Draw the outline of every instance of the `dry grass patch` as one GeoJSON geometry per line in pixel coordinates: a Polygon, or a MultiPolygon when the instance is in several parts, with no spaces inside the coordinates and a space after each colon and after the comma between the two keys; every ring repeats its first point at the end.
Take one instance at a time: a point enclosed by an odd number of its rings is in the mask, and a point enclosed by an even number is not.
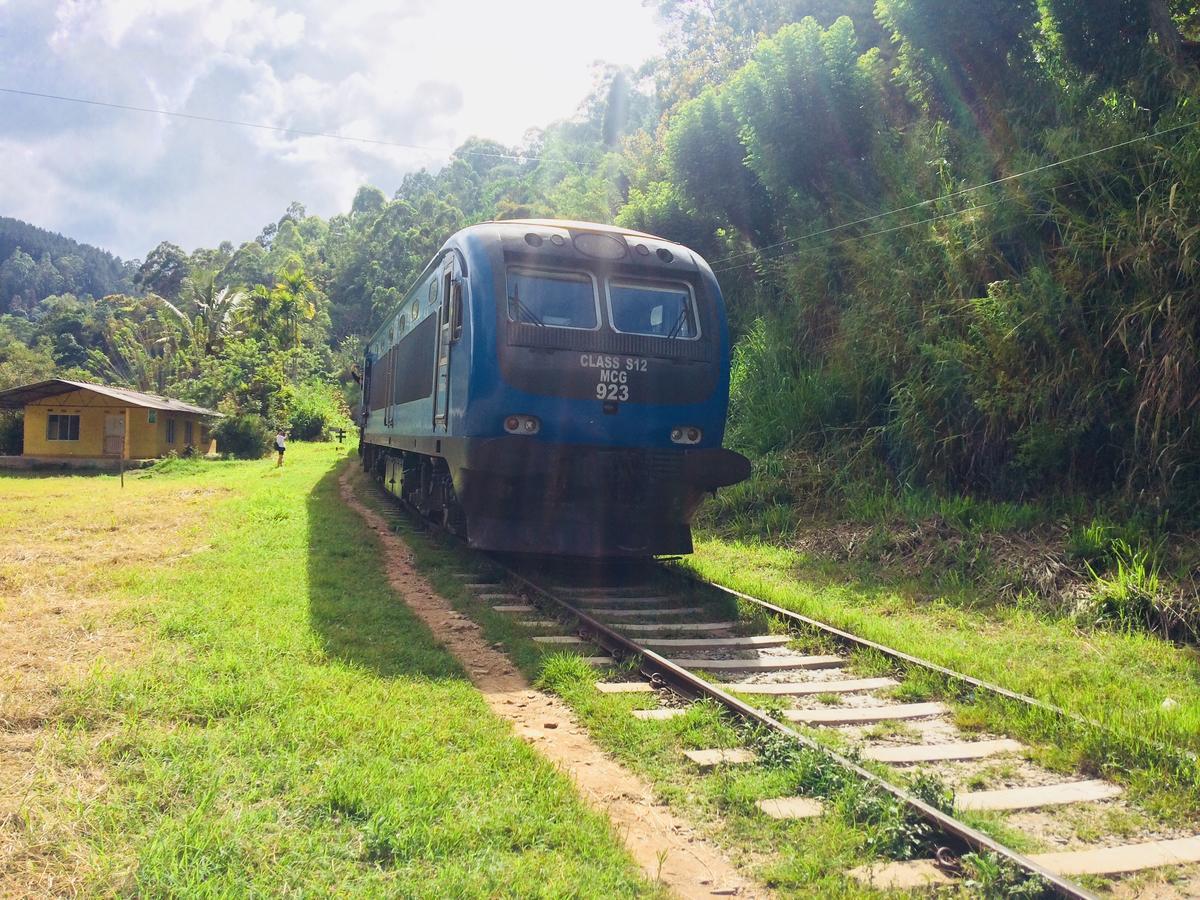
{"type": "Polygon", "coordinates": [[[42,750],[43,739],[56,725],[62,689],[96,667],[121,668],[139,655],[139,639],[128,615],[129,601],[119,599],[115,588],[148,566],[164,565],[206,547],[204,522],[212,505],[230,491],[146,475],[127,477],[124,490],[116,476],[0,476],[0,646],[0,893],[5,896],[65,890],[71,882],[53,878],[44,865],[56,828],[53,818],[31,813],[27,800],[33,792],[56,795],[63,804],[86,804],[104,789],[100,771],[58,767],[42,750]]]}

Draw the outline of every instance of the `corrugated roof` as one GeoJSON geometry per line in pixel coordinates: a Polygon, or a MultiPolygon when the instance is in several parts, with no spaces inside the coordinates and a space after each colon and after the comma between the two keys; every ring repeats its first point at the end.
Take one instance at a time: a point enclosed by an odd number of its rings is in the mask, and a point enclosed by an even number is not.
{"type": "Polygon", "coordinates": [[[158,395],[98,384],[60,379],[49,380],[0,391],[0,409],[20,409],[29,403],[77,390],[87,390],[117,401],[121,404],[171,412],[188,413],[218,418],[221,414],[213,410],[158,395]]]}

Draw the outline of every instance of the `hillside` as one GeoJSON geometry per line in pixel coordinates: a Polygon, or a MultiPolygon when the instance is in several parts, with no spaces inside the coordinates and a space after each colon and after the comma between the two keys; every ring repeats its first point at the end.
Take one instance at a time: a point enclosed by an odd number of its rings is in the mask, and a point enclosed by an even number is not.
{"type": "Polygon", "coordinates": [[[48,296],[65,293],[97,297],[129,290],[131,274],[129,266],[108,252],[13,218],[0,216],[0,315],[12,311],[29,310],[48,296]]]}

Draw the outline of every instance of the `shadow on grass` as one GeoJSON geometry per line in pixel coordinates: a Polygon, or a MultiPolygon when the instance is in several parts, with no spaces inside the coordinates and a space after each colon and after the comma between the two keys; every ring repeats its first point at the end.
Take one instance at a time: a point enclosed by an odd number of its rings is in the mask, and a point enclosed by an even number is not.
{"type": "Polygon", "coordinates": [[[340,500],[338,478],[347,465],[355,465],[354,458],[330,470],[314,487],[307,498],[309,607],[312,627],[319,636],[326,654],[387,678],[465,679],[465,672],[447,652],[436,645],[429,629],[413,614],[388,584],[379,543],[357,513],[340,500]]]}

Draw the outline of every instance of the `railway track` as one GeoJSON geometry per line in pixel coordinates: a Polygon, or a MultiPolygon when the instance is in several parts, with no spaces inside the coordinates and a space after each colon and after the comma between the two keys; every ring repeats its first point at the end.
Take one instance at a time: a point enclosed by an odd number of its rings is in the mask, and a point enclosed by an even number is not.
{"type": "MultiPolygon", "coordinates": [[[[1113,836],[1052,853],[1021,854],[963,820],[964,811],[1009,815],[1009,827],[1031,824],[1041,837],[1054,839],[1055,814],[1087,805],[1115,807],[1125,803],[1120,785],[1095,778],[1065,777],[1026,760],[1026,746],[1004,735],[960,731],[950,705],[924,697],[905,697],[905,681],[890,674],[864,677],[846,673],[852,650],[868,650],[908,668],[1089,725],[1057,708],[868,641],[745,594],[696,580],[662,564],[583,567],[577,563],[516,561],[488,555],[474,571],[461,573],[465,585],[498,614],[515,617],[541,646],[580,652],[590,663],[613,674],[596,685],[601,692],[643,694],[651,704],[632,713],[642,719],[668,719],[685,713],[687,703],[708,699],[764,734],[825,755],[831,763],[890,797],[928,827],[928,857],[864,866],[852,874],[874,887],[906,889],[960,883],[959,859],[966,853],[987,854],[1019,872],[1039,878],[1048,894],[1081,899],[1098,896],[1076,880],[1082,876],[1115,876],[1200,862],[1200,836],[1164,831],[1128,843],[1113,836]],[[928,803],[907,787],[916,771],[954,789],[954,805],[928,803]],[[1004,787],[976,789],[998,776],[1004,787]]],[[[820,798],[783,795],[758,802],[763,815],[775,818],[804,818],[825,814],[820,798]]],[[[755,764],[758,755],[749,747],[686,751],[691,763],[701,769],[755,764]]]]}

